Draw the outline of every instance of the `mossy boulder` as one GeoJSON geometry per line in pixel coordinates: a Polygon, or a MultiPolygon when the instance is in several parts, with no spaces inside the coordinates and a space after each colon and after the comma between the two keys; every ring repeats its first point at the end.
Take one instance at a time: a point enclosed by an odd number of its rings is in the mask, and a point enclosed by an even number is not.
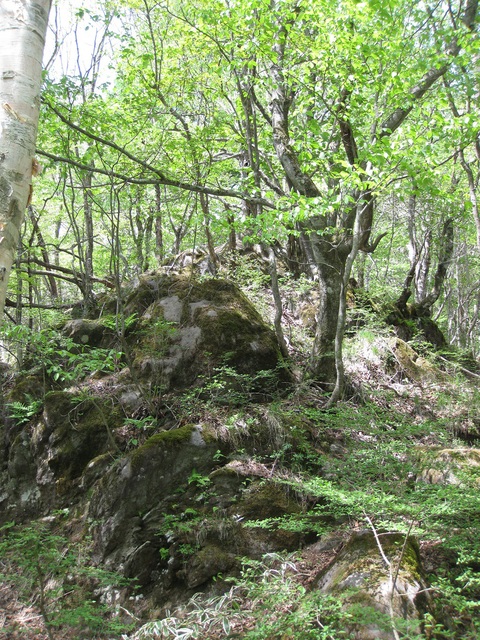
{"type": "Polygon", "coordinates": [[[183,577],[186,584],[189,589],[197,588],[219,574],[224,573],[232,569],[237,563],[236,555],[221,545],[210,544],[205,546],[197,552],[193,554],[191,558],[186,561],[184,567],[179,573],[179,577],[183,577]]]}
{"type": "Polygon", "coordinates": [[[259,558],[266,553],[296,549],[305,538],[298,523],[304,513],[305,505],[288,485],[278,480],[270,468],[259,462],[251,459],[232,461],[210,474],[210,490],[213,497],[208,504],[213,508],[218,527],[207,527],[209,541],[220,546],[226,551],[234,549],[237,556],[245,556],[259,558]],[[219,519],[218,514],[223,514],[219,519]]]}
{"type": "MultiPolygon", "coordinates": [[[[99,466],[89,466],[91,461],[103,457],[103,471],[111,463],[117,450],[114,435],[116,428],[123,424],[124,418],[121,410],[112,404],[112,398],[76,393],[72,391],[50,391],[45,394],[41,387],[36,389],[36,398],[42,398],[37,411],[17,422],[13,418],[9,420],[7,431],[3,434],[5,465],[4,477],[2,483],[6,493],[0,497],[2,517],[15,519],[44,513],[71,503],[81,495],[100,476],[99,466]]],[[[21,393],[25,394],[25,386],[20,382],[21,393]]],[[[24,404],[31,402],[31,395],[25,398],[24,404]]],[[[11,397],[22,397],[12,393],[11,397]]],[[[30,375],[27,380],[30,389],[30,375]]]]}
{"type": "Polygon", "coordinates": [[[28,373],[17,378],[6,394],[5,399],[6,403],[19,402],[27,404],[33,400],[38,400],[43,397],[45,390],[45,383],[43,375],[40,373],[28,373]]]}
{"type": "Polygon", "coordinates": [[[244,519],[253,520],[262,520],[280,517],[289,514],[300,513],[301,509],[294,496],[290,494],[288,487],[280,484],[274,480],[270,479],[255,480],[250,484],[243,494],[241,499],[235,507],[236,512],[244,519]]]}
{"type": "Polygon", "coordinates": [[[48,468],[48,478],[51,474],[59,495],[65,494],[73,489],[73,484],[78,484],[85,469],[90,461],[107,452],[113,453],[112,432],[123,422],[120,413],[114,410],[109,402],[101,398],[89,397],[80,397],[74,393],[65,391],[57,391],[46,394],[42,419],[35,428],[32,439],[36,452],[36,458],[45,458],[48,468]]]}
{"type": "Polygon", "coordinates": [[[302,534],[287,526],[282,526],[282,521],[293,520],[302,513],[302,508],[295,496],[288,487],[271,478],[254,477],[250,476],[248,484],[239,495],[235,503],[228,508],[228,514],[243,524],[238,535],[238,544],[242,549],[242,555],[259,558],[266,553],[281,551],[289,551],[298,548],[303,538],[302,534]]]}
{"type": "Polygon", "coordinates": [[[127,288],[125,313],[138,315],[138,323],[129,338],[134,374],[143,380],[148,379],[153,387],[165,391],[201,384],[210,389],[214,387],[217,399],[228,403],[242,400],[256,394],[267,396],[290,379],[281,365],[280,353],[275,334],[264,322],[254,307],[233,283],[220,279],[197,280],[178,275],[150,274],[139,279],[127,288]]]}
{"type": "Polygon", "coordinates": [[[429,315],[429,310],[425,309],[422,305],[400,304],[396,303],[392,308],[391,305],[385,318],[387,324],[393,325],[396,333],[399,338],[405,341],[409,341],[415,337],[420,340],[430,343],[434,347],[441,350],[447,346],[447,341],[445,337],[437,324],[429,315]]]}
{"type": "Polygon", "coordinates": [[[359,640],[371,640],[375,639],[392,640],[396,637],[394,629],[403,633],[419,633],[423,614],[427,606],[426,587],[422,574],[418,545],[413,536],[406,539],[404,535],[394,532],[378,532],[377,538],[370,529],[354,533],[344,547],[320,575],[316,586],[323,592],[343,598],[345,609],[350,608],[356,612],[356,617],[362,621],[351,625],[349,637],[359,640]]]}
{"type": "Polygon", "coordinates": [[[37,467],[29,434],[26,430],[21,430],[11,443],[8,452],[8,459],[4,470],[0,476],[0,524],[13,519],[21,519],[34,516],[38,513],[38,507],[41,500],[41,493],[37,481],[37,467]]]}
{"type": "MultiPolygon", "coordinates": [[[[149,548],[160,549],[159,528],[165,513],[169,511],[172,500],[182,501],[181,495],[188,489],[188,481],[192,473],[207,474],[215,467],[214,456],[220,445],[216,442],[204,440],[200,427],[193,425],[186,425],[180,428],[156,434],[134,451],[118,460],[115,464],[94,487],[89,507],[89,517],[97,523],[93,531],[97,556],[116,566],[123,566],[127,560],[130,567],[137,566],[136,556],[137,550],[149,548]]],[[[148,571],[153,575],[158,568],[154,562],[148,571]]],[[[157,566],[161,557],[157,553],[157,566]]],[[[146,575],[142,578],[148,580],[146,575]]]]}
{"type": "Polygon", "coordinates": [[[436,367],[425,358],[420,356],[408,343],[398,337],[395,342],[394,351],[395,357],[403,372],[411,381],[423,383],[438,383],[445,382],[446,374],[436,367]]]}
{"type": "MultiPolygon", "coordinates": [[[[145,516],[146,529],[150,529],[155,511],[158,530],[161,534],[163,562],[161,571],[163,584],[170,588],[181,585],[186,589],[194,589],[206,584],[217,574],[240,570],[240,557],[261,559],[264,554],[298,548],[301,536],[273,524],[267,528],[262,524],[266,518],[281,518],[300,513],[300,506],[287,488],[270,478],[262,478],[262,464],[252,462],[251,475],[245,474],[247,465],[230,463],[206,476],[194,473],[196,481],[190,482],[187,490],[181,492],[174,503],[165,501],[166,512],[162,513],[158,507],[145,516]]],[[[141,546],[141,553],[147,553],[147,547],[141,546]]]]}
{"type": "Polygon", "coordinates": [[[117,343],[117,337],[115,331],[104,323],[103,320],[81,319],[73,319],[66,322],[62,329],[62,333],[79,345],[95,348],[111,348],[117,343]]]}
{"type": "Polygon", "coordinates": [[[480,449],[462,448],[432,450],[430,449],[422,451],[420,455],[421,463],[424,467],[419,479],[429,484],[451,484],[458,485],[465,481],[470,482],[474,482],[480,486],[480,449]]]}

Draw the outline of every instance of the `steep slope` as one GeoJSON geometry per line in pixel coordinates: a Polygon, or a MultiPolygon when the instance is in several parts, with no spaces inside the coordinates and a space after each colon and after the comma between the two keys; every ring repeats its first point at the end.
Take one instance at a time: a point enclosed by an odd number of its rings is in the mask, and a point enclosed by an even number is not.
{"type": "MultiPolygon", "coordinates": [[[[461,370],[421,344],[403,342],[371,312],[361,316],[345,345],[350,398],[326,412],[326,399],[313,383],[294,381],[282,363],[274,334],[241,292],[229,281],[150,273],[125,287],[122,300],[105,298],[100,318],[71,319],[30,346],[31,370],[5,379],[5,419],[3,424],[1,520],[25,523],[4,531],[0,548],[3,565],[27,579],[32,570],[7,550],[19,547],[26,534],[67,556],[78,551],[76,567],[89,567],[89,580],[72,568],[47,565],[45,571],[57,590],[45,606],[52,619],[76,608],[65,594],[74,587],[96,607],[110,603],[102,619],[111,623],[153,621],[128,637],[257,638],[321,638],[476,637],[475,602],[479,595],[477,536],[479,464],[477,409],[480,399],[475,385],[461,377],[461,370]],[[124,586],[114,573],[130,580],[124,586]],[[98,571],[110,571],[103,580],[98,571]]],[[[119,637],[89,623],[86,616],[62,620],[62,634],[94,638],[119,637]]],[[[291,304],[291,344],[299,350],[308,334],[291,304]]],[[[267,310],[269,298],[258,284],[255,297],[267,310]]],[[[53,623],[46,625],[50,633],[59,633],[53,623]]]]}

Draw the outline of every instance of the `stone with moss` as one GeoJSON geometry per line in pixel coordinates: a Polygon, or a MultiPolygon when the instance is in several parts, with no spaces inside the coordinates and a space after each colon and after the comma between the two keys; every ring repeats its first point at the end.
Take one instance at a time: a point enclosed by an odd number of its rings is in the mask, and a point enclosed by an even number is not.
{"type": "Polygon", "coordinates": [[[196,588],[205,583],[217,575],[231,570],[236,564],[236,554],[218,545],[208,544],[199,550],[194,552],[190,558],[186,561],[184,566],[181,570],[179,577],[183,579],[189,589],[196,588]]]}
{"type": "Polygon", "coordinates": [[[74,393],[65,391],[57,391],[46,394],[42,418],[34,430],[33,441],[37,457],[48,456],[48,469],[52,472],[57,488],[57,492],[61,495],[66,494],[71,487],[73,482],[80,479],[89,462],[100,455],[109,452],[113,454],[111,438],[116,426],[120,426],[123,420],[119,410],[112,410],[111,404],[103,398],[87,397],[80,397],[74,393]]]}
{"type": "Polygon", "coordinates": [[[62,333],[73,340],[77,344],[85,347],[96,348],[111,348],[118,343],[118,339],[113,328],[106,326],[104,322],[100,319],[87,319],[86,318],[69,320],[65,323],[62,329],[62,333]]]}
{"type": "Polygon", "coordinates": [[[445,484],[460,485],[465,482],[472,482],[480,486],[480,449],[476,448],[470,448],[461,447],[450,449],[439,449],[429,448],[420,450],[418,456],[420,460],[420,464],[423,468],[418,479],[429,484],[445,484]]]}
{"type": "Polygon", "coordinates": [[[396,532],[379,532],[375,535],[370,529],[353,533],[346,545],[334,558],[326,569],[322,571],[316,585],[321,591],[341,598],[345,609],[357,613],[362,609],[366,615],[357,618],[358,622],[350,625],[349,632],[359,640],[371,640],[379,638],[386,640],[393,640],[397,629],[419,634],[423,615],[428,606],[427,587],[422,575],[418,544],[415,539],[396,532]]]}
{"type": "Polygon", "coordinates": [[[401,367],[405,375],[411,380],[417,382],[423,382],[438,383],[445,382],[446,375],[425,358],[420,356],[408,343],[398,337],[395,342],[394,353],[397,361],[401,367]]]}
{"type": "Polygon", "coordinates": [[[138,322],[128,341],[134,375],[165,391],[199,385],[210,389],[208,378],[214,381],[217,401],[229,397],[243,400],[255,394],[270,395],[290,380],[281,363],[280,353],[274,332],[264,322],[254,307],[233,283],[219,279],[195,279],[177,275],[169,276],[159,273],[140,278],[135,286],[131,285],[128,294],[126,312],[138,314],[138,322]]]}
{"type": "Polygon", "coordinates": [[[11,387],[6,394],[5,400],[7,404],[13,402],[29,403],[33,400],[38,400],[44,397],[45,391],[45,383],[44,376],[40,373],[33,373],[29,372],[28,374],[19,375],[11,387]]]}
{"type": "Polygon", "coordinates": [[[214,455],[219,446],[217,442],[208,442],[203,439],[201,430],[198,425],[188,424],[178,428],[156,434],[134,451],[120,459],[95,486],[89,507],[89,516],[99,523],[95,530],[94,535],[97,552],[101,558],[118,559],[131,554],[134,548],[146,543],[158,545],[158,528],[173,496],[178,492],[179,497],[185,492],[193,472],[206,476],[215,466],[214,455]],[[137,522],[139,517],[144,520],[144,527],[139,532],[137,522]]]}

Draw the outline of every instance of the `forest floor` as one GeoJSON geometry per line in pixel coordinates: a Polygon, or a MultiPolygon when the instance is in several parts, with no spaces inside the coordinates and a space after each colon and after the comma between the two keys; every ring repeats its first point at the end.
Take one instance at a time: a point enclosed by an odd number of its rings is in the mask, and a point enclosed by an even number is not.
{"type": "MultiPolygon", "coordinates": [[[[13,584],[4,583],[0,585],[0,640],[26,640],[25,630],[28,629],[28,640],[49,640],[42,617],[38,608],[27,603],[21,598],[19,593],[13,584]]],[[[64,635],[61,640],[67,640],[68,636],[64,635]]]]}
{"type": "MultiPolygon", "coordinates": [[[[437,352],[420,337],[408,344],[402,340],[372,312],[354,310],[356,322],[344,341],[344,355],[347,383],[345,400],[332,409],[326,410],[327,397],[317,385],[295,374],[303,369],[313,337],[293,313],[285,318],[286,335],[292,350],[292,370],[298,379],[288,397],[275,398],[271,405],[258,405],[246,398],[243,405],[230,408],[210,402],[190,400],[190,412],[204,422],[228,432],[226,425],[258,424],[270,415],[287,434],[278,446],[248,459],[245,452],[237,457],[243,466],[252,465],[266,469],[266,476],[258,472],[253,476],[284,479],[300,474],[306,481],[322,478],[323,484],[305,491],[304,499],[327,505],[332,522],[339,522],[336,534],[340,545],[352,531],[364,526],[363,508],[385,527],[417,535],[424,568],[449,607],[455,598],[458,606],[447,613],[458,621],[444,637],[476,639],[472,613],[480,584],[477,574],[478,544],[475,529],[478,488],[478,458],[469,457],[480,443],[480,393],[478,389],[479,372],[477,366],[467,371],[460,354],[437,352]]],[[[312,583],[333,556],[310,545],[286,563],[294,565],[296,580],[288,580],[288,590],[275,596],[268,580],[265,593],[248,596],[249,584],[243,585],[245,595],[238,607],[238,621],[229,618],[229,626],[237,635],[225,635],[218,625],[202,637],[303,638],[303,634],[286,636],[282,630],[290,615],[291,599],[303,590],[308,596],[312,583]],[[248,635],[267,621],[283,635],[248,635]],[[278,620],[266,620],[264,602],[273,592],[270,609],[278,620]],[[261,611],[255,611],[256,602],[262,603],[261,611]]],[[[120,638],[122,633],[98,633],[80,635],[77,628],[55,628],[49,633],[42,618],[38,599],[20,590],[8,578],[0,587],[0,640],[78,640],[82,638],[120,638]]],[[[245,293],[258,302],[263,316],[272,316],[274,310],[270,297],[258,287],[245,293]]],[[[305,536],[316,529],[314,511],[311,532],[306,511],[305,536]]],[[[101,382],[92,378],[90,390],[100,393],[101,382]]],[[[300,597],[296,604],[301,614],[303,605],[300,597]]],[[[127,440],[136,434],[121,433],[127,440]]],[[[300,614],[295,624],[304,625],[300,614]]],[[[265,575],[275,575],[279,572],[267,570],[265,575]]]]}

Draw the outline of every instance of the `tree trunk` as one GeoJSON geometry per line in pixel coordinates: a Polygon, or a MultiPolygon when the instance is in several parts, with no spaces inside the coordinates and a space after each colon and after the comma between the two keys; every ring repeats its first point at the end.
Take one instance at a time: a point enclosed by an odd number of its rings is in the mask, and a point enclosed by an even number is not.
{"type": "MultiPolygon", "coordinates": [[[[39,217],[36,213],[31,205],[28,208],[28,213],[33,229],[30,245],[33,245],[34,237],[35,235],[37,238],[37,244],[41,251],[42,260],[46,265],[50,265],[50,262],[46,244],[39,226],[39,217]]],[[[46,278],[47,287],[51,296],[55,301],[58,297],[58,288],[54,275],[48,275],[46,278]]],[[[49,271],[51,266],[46,266],[49,271]]]]}
{"type": "Polygon", "coordinates": [[[210,216],[208,196],[204,194],[200,194],[199,198],[203,215],[204,224],[204,228],[211,267],[214,273],[216,273],[218,264],[218,259],[216,254],[214,242],[210,227],[210,216]]]}
{"type": "Polygon", "coordinates": [[[154,211],[155,219],[155,254],[158,266],[162,264],[164,259],[164,250],[163,227],[162,205],[160,185],[156,184],[155,187],[155,213],[154,211]]]}
{"type": "MultiPolygon", "coordinates": [[[[300,224],[300,245],[311,272],[319,281],[320,300],[315,341],[309,365],[309,375],[319,380],[326,389],[331,388],[335,383],[335,396],[343,385],[339,379],[342,375],[341,350],[338,346],[343,337],[342,321],[338,312],[345,307],[344,277],[348,279],[353,261],[358,251],[373,252],[384,234],[370,242],[372,228],[375,197],[366,183],[351,198],[356,204],[349,210],[337,211],[332,221],[329,214],[312,217],[300,224]]],[[[272,84],[270,103],[273,144],[278,159],[283,169],[290,190],[307,198],[322,198],[322,194],[309,173],[305,172],[290,137],[289,128],[289,112],[296,95],[292,77],[284,73],[285,54],[289,31],[295,18],[290,16],[285,24],[280,23],[272,45],[273,55],[270,73],[272,84]]],[[[414,106],[449,69],[461,49],[455,36],[451,41],[445,41],[445,48],[449,55],[447,62],[441,66],[432,66],[410,90],[409,100],[389,113],[386,118],[379,121],[378,137],[387,137],[399,129],[410,113],[414,106]]],[[[348,105],[351,91],[343,89],[336,108],[336,115],[339,137],[349,164],[366,169],[365,161],[361,160],[349,114],[348,105]]],[[[461,19],[465,26],[473,33],[478,9],[478,0],[467,0],[461,19]]],[[[441,290],[448,260],[441,259],[435,278],[434,292],[425,301],[430,306],[432,297],[441,290]]],[[[450,248],[450,229],[447,225],[446,232],[448,237],[444,254],[448,255],[450,248]]]]}
{"type": "Polygon", "coordinates": [[[51,0],[12,0],[8,2],[0,2],[0,184],[0,319],[3,316],[8,280],[15,257],[25,210],[29,199],[40,105],[40,93],[42,70],[42,59],[51,0]]]}
{"type": "MultiPolygon", "coordinates": [[[[469,195],[472,208],[472,213],[476,229],[477,247],[480,251],[480,207],[477,195],[478,181],[478,173],[475,177],[471,165],[467,161],[463,150],[459,150],[459,156],[462,167],[467,177],[469,191],[469,195]]],[[[478,146],[477,148],[477,155],[478,153],[478,146]]]]}
{"type": "MultiPolygon", "coordinates": [[[[84,283],[83,289],[84,293],[84,313],[86,317],[91,310],[95,308],[96,304],[93,289],[93,272],[94,230],[93,211],[92,202],[93,204],[92,189],[92,173],[89,172],[81,175],[84,222],[85,222],[83,242],[84,263],[83,267],[84,271],[83,275],[84,283]]],[[[94,168],[93,162],[91,165],[94,168]]]]}
{"type": "Polygon", "coordinates": [[[319,381],[326,390],[332,390],[336,381],[335,340],[337,329],[339,306],[343,288],[343,279],[346,259],[349,253],[344,244],[336,244],[333,237],[329,235],[321,235],[316,233],[316,228],[321,219],[312,218],[303,224],[302,233],[302,246],[309,261],[313,261],[318,281],[319,293],[319,305],[316,318],[316,333],[308,367],[308,375],[319,381]]]}

